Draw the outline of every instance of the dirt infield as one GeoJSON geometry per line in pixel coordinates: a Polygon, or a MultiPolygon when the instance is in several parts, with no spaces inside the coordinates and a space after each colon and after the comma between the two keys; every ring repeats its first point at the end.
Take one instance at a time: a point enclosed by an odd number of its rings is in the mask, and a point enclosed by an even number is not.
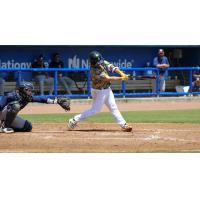
{"type": "Polygon", "coordinates": [[[134,130],[132,133],[121,132],[119,128],[116,124],[92,124],[82,123],[73,131],[68,131],[66,125],[61,123],[57,124],[34,124],[33,132],[27,133],[1,134],[0,147],[0,152],[192,152],[200,152],[200,125],[194,124],[133,124],[134,130]]]}
{"type": "MultiPolygon", "coordinates": [[[[132,124],[133,128],[133,133],[125,133],[121,131],[117,124],[94,124],[80,123],[77,129],[73,131],[67,131],[67,125],[59,123],[57,124],[38,124],[33,124],[33,131],[29,133],[0,134],[0,152],[200,152],[200,124],[152,124],[132,124]]],[[[149,100],[140,102],[139,100],[136,102],[117,102],[118,106],[121,111],[148,110],[164,110],[191,109],[200,108],[200,99],[193,100],[183,99],[183,101],[153,101],[149,100]]],[[[19,113],[24,114],[59,113],[65,113],[58,105],[30,104],[19,113]]],[[[84,103],[78,102],[72,102],[72,107],[71,112],[74,113],[80,112],[90,107],[90,101],[84,103]]],[[[103,107],[103,112],[108,112],[107,108],[103,107]]]]}

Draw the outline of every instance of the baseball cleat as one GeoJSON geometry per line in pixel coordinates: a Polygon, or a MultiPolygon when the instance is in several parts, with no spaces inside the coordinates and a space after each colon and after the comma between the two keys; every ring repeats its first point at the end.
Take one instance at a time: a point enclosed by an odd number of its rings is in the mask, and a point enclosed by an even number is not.
{"type": "Polygon", "coordinates": [[[132,127],[127,124],[124,124],[122,127],[122,131],[127,132],[131,132],[132,131],[132,127]]]}
{"type": "Polygon", "coordinates": [[[70,120],[69,118],[68,125],[68,129],[71,130],[72,130],[76,127],[77,123],[72,117],[70,120]]]}
{"type": "Polygon", "coordinates": [[[7,134],[12,133],[15,131],[11,128],[5,128],[1,127],[0,130],[1,133],[9,133],[7,134]]]}
{"type": "Polygon", "coordinates": [[[7,134],[12,133],[14,132],[13,128],[5,127],[5,121],[0,121],[0,133],[9,133],[7,134]]]}

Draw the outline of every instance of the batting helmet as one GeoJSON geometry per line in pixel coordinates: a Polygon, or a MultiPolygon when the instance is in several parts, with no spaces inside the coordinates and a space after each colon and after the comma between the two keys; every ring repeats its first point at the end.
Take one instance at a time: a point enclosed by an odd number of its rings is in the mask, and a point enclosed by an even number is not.
{"type": "Polygon", "coordinates": [[[90,64],[96,65],[95,64],[103,59],[101,54],[100,53],[96,51],[91,51],[93,52],[90,52],[89,56],[89,60],[90,64]]]}

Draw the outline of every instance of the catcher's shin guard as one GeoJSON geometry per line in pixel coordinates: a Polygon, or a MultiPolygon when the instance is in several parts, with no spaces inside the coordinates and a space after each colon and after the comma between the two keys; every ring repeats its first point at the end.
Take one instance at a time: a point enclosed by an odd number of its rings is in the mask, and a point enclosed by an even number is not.
{"type": "Polygon", "coordinates": [[[32,126],[31,122],[30,122],[27,120],[26,120],[22,128],[21,126],[20,128],[18,127],[16,128],[15,126],[14,131],[17,132],[31,132],[32,130],[32,126]]]}
{"type": "Polygon", "coordinates": [[[18,102],[13,102],[9,104],[8,104],[6,108],[3,110],[3,114],[4,112],[6,113],[5,116],[4,123],[4,127],[9,128],[10,128],[12,123],[17,115],[17,114],[20,110],[20,106],[18,102]]]}

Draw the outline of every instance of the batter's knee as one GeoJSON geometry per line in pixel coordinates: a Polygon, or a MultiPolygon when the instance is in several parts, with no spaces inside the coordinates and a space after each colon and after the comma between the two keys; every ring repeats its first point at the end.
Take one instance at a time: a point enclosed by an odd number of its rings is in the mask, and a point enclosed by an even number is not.
{"type": "Polygon", "coordinates": [[[102,111],[100,110],[102,109],[94,109],[96,110],[91,110],[92,115],[96,114],[102,111]]]}
{"type": "Polygon", "coordinates": [[[111,104],[109,107],[110,111],[118,110],[118,108],[116,104],[111,104]]]}
{"type": "Polygon", "coordinates": [[[22,127],[23,130],[21,131],[26,132],[31,132],[32,128],[32,126],[31,122],[30,122],[26,120],[23,128],[22,127]]]}

